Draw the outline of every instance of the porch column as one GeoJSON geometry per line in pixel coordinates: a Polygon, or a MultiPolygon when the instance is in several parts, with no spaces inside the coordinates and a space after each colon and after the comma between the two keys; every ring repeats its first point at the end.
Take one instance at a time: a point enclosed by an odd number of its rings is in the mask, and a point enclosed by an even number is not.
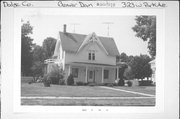
{"type": "Polygon", "coordinates": [[[69,65],[68,73],[68,77],[71,73],[71,65],[69,65]]]}
{"type": "Polygon", "coordinates": [[[117,67],[117,81],[119,78],[119,67],[117,67]]]}
{"type": "Polygon", "coordinates": [[[87,78],[88,68],[86,65],[85,76],[85,82],[87,83],[88,82],[87,78]]]}
{"type": "Polygon", "coordinates": [[[102,83],[104,83],[104,67],[102,67],[102,83]]]}

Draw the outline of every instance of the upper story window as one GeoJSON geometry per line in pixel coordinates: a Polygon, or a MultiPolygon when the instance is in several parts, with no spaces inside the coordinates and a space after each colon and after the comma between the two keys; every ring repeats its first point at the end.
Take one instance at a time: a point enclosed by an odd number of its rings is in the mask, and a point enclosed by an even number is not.
{"type": "Polygon", "coordinates": [[[95,60],[95,53],[92,53],[92,60],[95,60]]]}
{"type": "Polygon", "coordinates": [[[90,50],[88,54],[88,60],[95,60],[95,50],[90,50]]]}
{"type": "Polygon", "coordinates": [[[88,58],[90,61],[91,59],[91,53],[89,53],[88,58]]]}

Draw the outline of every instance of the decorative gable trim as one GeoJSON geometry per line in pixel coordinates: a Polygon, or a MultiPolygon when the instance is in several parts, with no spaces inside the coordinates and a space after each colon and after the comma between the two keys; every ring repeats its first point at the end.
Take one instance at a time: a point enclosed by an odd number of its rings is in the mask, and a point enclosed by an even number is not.
{"type": "Polygon", "coordinates": [[[86,36],[86,37],[83,42],[78,49],[77,52],[78,53],[83,47],[91,42],[97,42],[99,46],[103,49],[106,54],[108,55],[108,53],[106,49],[104,47],[97,35],[93,32],[93,33],[90,34],[86,36]]]}

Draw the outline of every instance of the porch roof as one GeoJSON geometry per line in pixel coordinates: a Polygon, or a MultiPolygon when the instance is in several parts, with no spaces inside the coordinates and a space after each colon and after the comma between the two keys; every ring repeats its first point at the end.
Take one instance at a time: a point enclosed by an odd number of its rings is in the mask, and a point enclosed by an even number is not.
{"type": "Polygon", "coordinates": [[[115,68],[119,66],[115,65],[105,64],[99,63],[95,63],[81,62],[73,62],[68,64],[73,65],[87,66],[95,66],[99,67],[97,66],[102,67],[114,67],[115,68]]]}

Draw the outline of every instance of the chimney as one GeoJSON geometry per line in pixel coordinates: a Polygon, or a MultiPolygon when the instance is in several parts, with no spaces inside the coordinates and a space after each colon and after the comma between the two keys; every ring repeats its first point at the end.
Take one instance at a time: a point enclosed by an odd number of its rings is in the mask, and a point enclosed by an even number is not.
{"type": "Polygon", "coordinates": [[[63,28],[64,26],[64,31],[62,32],[66,33],[66,24],[64,24],[63,28]]]}

